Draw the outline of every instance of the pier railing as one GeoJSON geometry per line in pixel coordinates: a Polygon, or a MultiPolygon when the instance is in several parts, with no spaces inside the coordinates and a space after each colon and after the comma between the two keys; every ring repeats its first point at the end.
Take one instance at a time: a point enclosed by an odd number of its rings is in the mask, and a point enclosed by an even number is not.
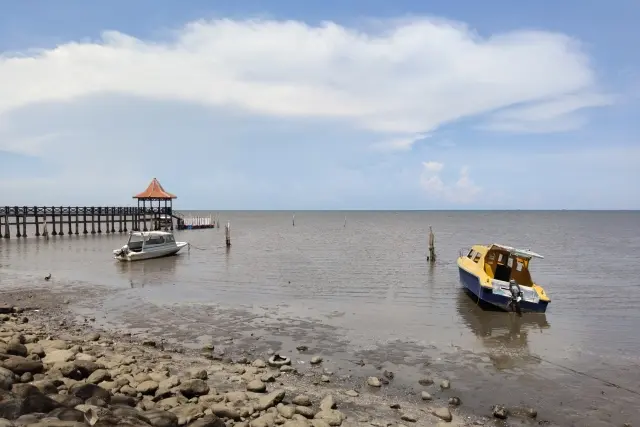
{"type": "Polygon", "coordinates": [[[114,233],[118,232],[159,230],[164,228],[173,230],[173,221],[162,221],[163,216],[175,217],[172,208],[156,207],[111,207],[107,206],[75,207],[67,206],[53,207],[5,206],[0,208],[0,238],[10,238],[13,231],[16,237],[27,237],[28,232],[38,236],[50,234],[54,236],[58,235],[114,233]]]}

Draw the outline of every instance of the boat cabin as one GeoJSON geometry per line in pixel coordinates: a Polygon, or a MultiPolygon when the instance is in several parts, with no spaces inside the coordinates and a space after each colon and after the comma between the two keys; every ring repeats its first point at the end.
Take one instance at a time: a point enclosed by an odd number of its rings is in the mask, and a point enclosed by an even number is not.
{"type": "Polygon", "coordinates": [[[141,252],[144,248],[152,246],[157,246],[169,244],[175,244],[175,239],[172,233],[157,231],[153,231],[149,232],[131,232],[127,244],[130,251],[135,252],[141,252]]]}
{"type": "Polygon", "coordinates": [[[470,250],[467,257],[476,263],[481,264],[485,272],[491,279],[506,282],[514,280],[519,284],[530,287],[534,285],[529,269],[529,265],[531,258],[543,258],[543,256],[531,251],[521,250],[503,245],[493,244],[487,247],[485,246],[475,247],[470,250]]]}

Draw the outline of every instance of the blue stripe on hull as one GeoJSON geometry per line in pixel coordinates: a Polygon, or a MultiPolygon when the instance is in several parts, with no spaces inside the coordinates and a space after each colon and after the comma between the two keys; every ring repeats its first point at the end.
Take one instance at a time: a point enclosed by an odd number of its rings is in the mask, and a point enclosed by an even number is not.
{"type": "MultiPolygon", "coordinates": [[[[493,294],[492,290],[481,286],[479,278],[476,276],[459,267],[460,280],[463,286],[476,297],[485,302],[504,310],[508,310],[508,306],[510,299],[501,295],[497,295],[493,294]]],[[[549,302],[543,301],[536,303],[521,301],[520,305],[522,312],[532,312],[545,313],[549,302]]]]}

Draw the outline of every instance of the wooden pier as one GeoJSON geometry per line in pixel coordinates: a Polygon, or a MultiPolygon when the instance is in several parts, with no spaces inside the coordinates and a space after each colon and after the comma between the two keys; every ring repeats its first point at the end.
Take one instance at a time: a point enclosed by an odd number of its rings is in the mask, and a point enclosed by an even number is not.
{"type": "MultiPolygon", "coordinates": [[[[12,207],[0,207],[0,238],[9,239],[13,235],[19,238],[27,237],[28,232],[32,232],[35,237],[43,236],[46,231],[52,236],[77,235],[82,234],[123,233],[130,231],[146,231],[162,229],[160,218],[165,215],[174,218],[178,217],[171,212],[171,208],[101,207],[12,207]]],[[[163,228],[173,229],[173,220],[163,228]]]]}
{"type": "Polygon", "coordinates": [[[49,207],[37,206],[0,206],[0,238],[9,239],[12,235],[19,238],[26,238],[29,233],[36,237],[48,235],[56,236],[73,235],[124,233],[131,231],[174,230],[174,224],[178,230],[205,228],[213,228],[215,224],[211,217],[206,218],[186,217],[178,213],[173,213],[172,201],[176,196],[165,191],[155,177],[145,191],[133,197],[138,201],[138,207],[123,207],[95,206],[88,207],[54,206],[49,207]]]}

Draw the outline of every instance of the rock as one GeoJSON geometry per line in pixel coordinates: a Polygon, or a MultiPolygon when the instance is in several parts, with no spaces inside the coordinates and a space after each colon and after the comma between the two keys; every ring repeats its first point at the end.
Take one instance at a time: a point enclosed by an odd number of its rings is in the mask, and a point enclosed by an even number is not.
{"type": "Polygon", "coordinates": [[[1,304],[0,305],[0,314],[12,314],[13,312],[13,307],[3,303],[1,304]]]}
{"type": "Polygon", "coordinates": [[[183,425],[187,424],[203,416],[204,410],[202,406],[197,404],[192,403],[188,403],[181,406],[171,409],[170,412],[174,413],[178,418],[178,424],[183,425]]]}
{"type": "Polygon", "coordinates": [[[320,379],[322,382],[326,383],[330,382],[330,377],[326,375],[322,375],[320,379]]]}
{"type": "Polygon", "coordinates": [[[25,357],[28,355],[28,351],[25,345],[20,342],[20,341],[16,339],[12,339],[7,343],[6,348],[6,352],[7,354],[25,357]]]}
{"type": "Polygon", "coordinates": [[[334,397],[330,394],[323,398],[319,406],[321,411],[327,411],[335,408],[336,407],[336,403],[334,397]]]}
{"type": "Polygon", "coordinates": [[[260,398],[258,402],[258,406],[257,409],[261,410],[265,410],[275,406],[282,401],[285,395],[286,394],[284,390],[278,390],[272,392],[267,395],[260,398]]]}
{"type": "Polygon", "coordinates": [[[187,427],[226,427],[226,424],[220,419],[214,415],[206,415],[206,416],[187,425],[187,427]]]}
{"type": "Polygon", "coordinates": [[[250,422],[249,426],[252,427],[274,427],[275,423],[275,417],[272,413],[267,413],[257,418],[250,422]]]}
{"type": "Polygon", "coordinates": [[[208,379],[208,375],[206,370],[202,369],[196,369],[198,368],[191,370],[189,373],[190,378],[193,379],[197,379],[205,381],[208,379]]]}
{"type": "Polygon", "coordinates": [[[432,395],[426,391],[422,391],[421,394],[421,396],[422,400],[427,401],[429,401],[433,399],[432,395]]]}
{"type": "Polygon", "coordinates": [[[147,418],[150,424],[155,427],[178,427],[178,417],[173,413],[166,411],[152,409],[143,413],[144,417],[147,418]]]}
{"type": "Polygon", "coordinates": [[[423,386],[429,386],[433,384],[434,382],[432,379],[428,378],[423,378],[419,380],[418,383],[423,386]]]}
{"type": "Polygon", "coordinates": [[[409,413],[403,413],[401,416],[401,420],[409,422],[417,422],[417,416],[413,414],[409,413]]]}
{"type": "Polygon", "coordinates": [[[12,385],[15,381],[15,377],[13,372],[5,368],[0,367],[0,389],[5,390],[10,390],[12,385]]]}
{"type": "Polygon", "coordinates": [[[316,411],[314,410],[310,407],[300,406],[296,406],[295,409],[296,414],[302,415],[303,417],[311,419],[316,415],[316,411]]]}
{"type": "Polygon", "coordinates": [[[42,362],[28,359],[22,357],[16,356],[12,356],[2,361],[2,367],[11,371],[17,375],[21,375],[27,372],[29,372],[33,374],[41,372],[43,370],[43,366],[42,362]]]}
{"type": "Polygon", "coordinates": [[[209,387],[205,381],[198,379],[191,379],[183,382],[179,387],[180,392],[186,397],[190,398],[203,395],[209,393],[209,387]]]}
{"type": "Polygon", "coordinates": [[[93,342],[98,341],[100,338],[100,334],[98,333],[92,333],[88,335],[87,335],[85,339],[86,341],[93,342]]]}
{"type": "Polygon", "coordinates": [[[267,365],[265,361],[261,359],[256,359],[252,364],[253,367],[260,368],[265,368],[267,365]]]}
{"type": "Polygon", "coordinates": [[[443,380],[440,385],[440,387],[443,391],[444,390],[450,389],[450,381],[448,380],[443,380]]]}
{"type": "Polygon", "coordinates": [[[359,393],[357,391],[353,390],[348,390],[344,392],[344,394],[350,397],[358,397],[359,395],[359,393]]]}
{"type": "Polygon", "coordinates": [[[148,380],[141,383],[136,387],[136,391],[144,395],[150,395],[155,393],[159,386],[158,383],[152,380],[148,380]]]}
{"type": "Polygon", "coordinates": [[[285,365],[279,368],[282,373],[294,372],[296,369],[294,367],[286,365],[285,365]]]}
{"type": "Polygon", "coordinates": [[[180,380],[177,376],[170,376],[170,377],[166,379],[159,382],[159,389],[164,389],[169,390],[180,385],[181,381],[180,380]]]}
{"type": "Polygon", "coordinates": [[[283,427],[309,427],[309,422],[305,419],[303,420],[288,420],[284,423],[283,427]]]}
{"type": "Polygon", "coordinates": [[[274,374],[270,373],[263,374],[260,378],[261,381],[267,383],[275,382],[276,378],[274,374]]]}
{"type": "Polygon", "coordinates": [[[376,377],[369,377],[367,380],[367,384],[372,387],[381,387],[381,383],[379,379],[376,377]]]}
{"type": "Polygon", "coordinates": [[[51,364],[67,362],[73,360],[75,355],[72,351],[68,350],[54,350],[47,353],[42,362],[45,364],[51,364]]]}
{"type": "Polygon", "coordinates": [[[108,403],[110,402],[111,395],[109,392],[94,384],[77,384],[72,386],[69,391],[71,395],[75,396],[85,401],[91,398],[98,398],[103,400],[108,403]]]}
{"type": "Polygon", "coordinates": [[[508,412],[506,408],[504,406],[500,405],[494,405],[492,408],[492,413],[495,418],[502,419],[506,419],[508,416],[508,412]]]}
{"type": "Polygon", "coordinates": [[[75,396],[70,395],[56,394],[48,394],[48,397],[55,401],[62,406],[69,408],[74,408],[79,405],[83,404],[83,400],[75,396]]]}
{"type": "Polygon", "coordinates": [[[278,412],[283,418],[288,419],[292,419],[295,414],[295,408],[290,406],[285,405],[281,403],[276,406],[278,412]]]}
{"type": "Polygon", "coordinates": [[[461,399],[458,397],[457,397],[453,396],[455,397],[451,397],[448,399],[448,403],[453,406],[459,406],[461,403],[461,399]]]}
{"type": "Polygon", "coordinates": [[[225,395],[227,401],[231,403],[240,402],[246,401],[248,398],[247,394],[244,392],[239,391],[235,392],[227,392],[225,395]]]}
{"type": "Polygon", "coordinates": [[[393,380],[395,376],[395,374],[394,373],[390,371],[384,370],[383,372],[383,376],[389,380],[393,380]]]}
{"type": "Polygon", "coordinates": [[[0,427],[15,427],[15,424],[8,420],[0,418],[0,427]]]}
{"type": "Polygon", "coordinates": [[[260,380],[254,380],[250,382],[249,382],[246,387],[248,391],[252,392],[261,393],[265,392],[266,390],[266,385],[260,380]]]}
{"type": "Polygon", "coordinates": [[[213,414],[221,418],[231,419],[235,421],[240,421],[241,417],[239,413],[236,409],[223,404],[215,404],[211,406],[211,410],[213,414]]]}
{"type": "Polygon", "coordinates": [[[27,343],[26,346],[28,353],[36,355],[42,358],[42,357],[46,356],[43,348],[40,344],[36,343],[27,343]]]}
{"type": "Polygon", "coordinates": [[[301,346],[297,346],[296,348],[299,352],[303,352],[308,351],[308,346],[304,345],[299,345],[301,346]]]}
{"type": "Polygon", "coordinates": [[[306,395],[298,395],[293,398],[292,402],[294,405],[301,406],[311,406],[312,404],[310,397],[306,395]]]}
{"type": "Polygon", "coordinates": [[[323,362],[323,358],[319,356],[313,356],[310,362],[312,365],[316,365],[321,363],[323,362]]]}
{"type": "Polygon", "coordinates": [[[89,376],[86,381],[93,384],[98,384],[102,382],[107,381],[111,379],[111,376],[107,370],[103,369],[99,369],[95,371],[90,375],[89,376]]]}
{"type": "Polygon", "coordinates": [[[47,417],[51,417],[56,418],[63,421],[69,421],[84,422],[84,413],[75,409],[63,407],[61,408],[57,408],[47,414],[47,417]]]}
{"type": "Polygon", "coordinates": [[[336,410],[322,410],[316,414],[314,418],[323,420],[327,422],[331,426],[340,426],[345,416],[340,412],[336,410]]]}
{"type": "Polygon", "coordinates": [[[451,422],[452,418],[452,415],[449,409],[445,407],[441,407],[443,408],[437,408],[433,410],[432,414],[446,422],[451,422]]]}

